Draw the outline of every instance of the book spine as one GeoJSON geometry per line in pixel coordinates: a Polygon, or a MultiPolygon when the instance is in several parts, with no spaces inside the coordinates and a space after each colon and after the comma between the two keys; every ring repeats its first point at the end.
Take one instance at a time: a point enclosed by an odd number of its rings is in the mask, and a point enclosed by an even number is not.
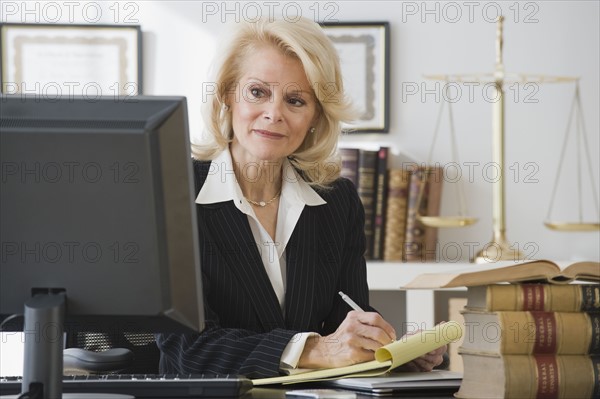
{"type": "Polygon", "coordinates": [[[424,186],[421,198],[421,204],[418,203],[419,193],[423,179],[423,170],[419,168],[412,172],[408,189],[408,195],[405,238],[403,254],[405,261],[411,261],[420,260],[424,235],[424,226],[416,219],[419,212],[418,206],[421,205],[421,209],[424,209],[423,204],[426,204],[427,198],[427,191],[424,186]]]}
{"type": "Polygon", "coordinates": [[[497,312],[497,321],[481,317],[476,313],[463,313],[467,330],[463,343],[463,347],[472,350],[480,349],[484,352],[491,350],[486,341],[492,341],[498,340],[499,345],[495,346],[497,354],[560,354],[569,355],[592,354],[600,354],[600,313],[550,312],[535,311],[533,312],[497,312]]]}
{"type": "Polygon", "coordinates": [[[574,355],[565,355],[561,356],[547,355],[528,356],[524,355],[504,355],[501,360],[472,354],[462,353],[465,366],[463,380],[459,391],[454,395],[458,398],[480,398],[483,391],[486,398],[525,398],[548,399],[577,398],[598,398],[600,394],[600,357],[596,356],[574,355]],[[488,387],[491,381],[503,381],[502,387],[495,386],[495,390],[485,389],[486,382],[472,376],[481,376],[481,368],[485,369],[488,387]]]}
{"type": "MultiPolygon", "coordinates": [[[[596,284],[597,285],[580,285],[581,294],[577,298],[581,301],[579,306],[575,306],[575,308],[579,308],[581,311],[594,312],[600,312],[600,285],[596,284]]],[[[555,297],[558,299],[558,297],[554,296],[555,297]]]]}
{"type": "Polygon", "coordinates": [[[407,213],[408,189],[410,177],[410,171],[406,169],[393,169],[389,171],[388,186],[388,196],[386,214],[384,254],[384,261],[401,261],[403,258],[403,250],[405,238],[406,221],[407,213]]]}
{"type": "Polygon", "coordinates": [[[583,284],[552,285],[546,284],[512,284],[508,285],[488,285],[486,296],[486,310],[493,311],[546,311],[569,312],[600,312],[600,286],[583,284]]]}
{"type": "Polygon", "coordinates": [[[356,148],[340,148],[339,151],[341,159],[341,176],[347,178],[352,181],[356,188],[358,185],[358,166],[359,150],[356,148]]]}
{"type": "Polygon", "coordinates": [[[358,184],[357,191],[363,205],[365,214],[365,225],[366,247],[365,258],[369,260],[372,259],[373,247],[373,223],[375,207],[375,177],[376,169],[377,151],[373,151],[360,149],[358,161],[358,184]]]}
{"type": "Polygon", "coordinates": [[[559,398],[599,398],[599,381],[598,372],[600,365],[600,357],[594,356],[554,356],[550,355],[516,356],[505,356],[506,389],[505,397],[509,398],[524,397],[523,392],[532,392],[531,397],[542,399],[559,398]]]}
{"type": "MultiPolygon", "coordinates": [[[[427,216],[440,216],[441,199],[444,176],[444,171],[442,167],[431,167],[427,176],[428,196],[427,206],[425,214],[427,216]]],[[[425,261],[435,261],[437,258],[438,234],[438,228],[430,227],[425,227],[425,234],[423,242],[423,257],[425,261]]]]}
{"type": "Polygon", "coordinates": [[[372,259],[377,260],[382,260],[384,256],[384,242],[386,220],[385,216],[387,203],[388,169],[389,147],[381,147],[377,155],[376,175],[375,206],[373,225],[373,254],[372,259]]]}
{"type": "Polygon", "coordinates": [[[443,179],[443,169],[440,167],[419,167],[412,173],[410,182],[405,239],[405,261],[429,261],[436,260],[437,248],[437,228],[433,227],[427,227],[418,220],[418,216],[435,216],[439,215],[440,204],[441,200],[441,190],[443,179]],[[422,191],[422,195],[418,194],[422,191]]]}

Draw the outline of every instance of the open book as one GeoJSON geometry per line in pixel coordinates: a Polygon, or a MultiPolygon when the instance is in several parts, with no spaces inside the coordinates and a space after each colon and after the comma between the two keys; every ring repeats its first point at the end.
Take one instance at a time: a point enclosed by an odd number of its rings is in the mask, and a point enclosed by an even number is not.
{"type": "Polygon", "coordinates": [[[384,374],[416,358],[451,342],[458,340],[462,335],[462,325],[454,321],[450,321],[437,325],[434,329],[420,331],[412,335],[407,335],[392,343],[378,349],[375,353],[375,360],[348,366],[334,368],[310,370],[302,373],[285,376],[257,379],[253,380],[253,386],[262,385],[296,383],[323,380],[334,378],[363,377],[372,377],[384,374]]]}
{"type": "Polygon", "coordinates": [[[570,264],[565,262],[554,262],[547,260],[536,260],[532,261],[505,261],[488,264],[475,265],[466,269],[439,273],[425,273],[418,276],[402,288],[428,289],[486,285],[503,282],[514,283],[528,281],[545,281],[558,284],[565,284],[575,280],[600,281],[600,262],[584,261],[570,264]]]}

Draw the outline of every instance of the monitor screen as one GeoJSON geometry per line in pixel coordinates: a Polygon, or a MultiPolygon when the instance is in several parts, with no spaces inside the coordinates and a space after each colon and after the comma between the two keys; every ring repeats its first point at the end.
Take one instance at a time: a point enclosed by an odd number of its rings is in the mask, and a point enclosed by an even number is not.
{"type": "Polygon", "coordinates": [[[123,98],[109,97],[91,100],[82,97],[44,98],[38,95],[0,95],[0,102],[0,319],[24,312],[24,305],[35,295],[60,294],[66,298],[65,327],[80,331],[137,331],[152,332],[201,331],[203,323],[203,308],[196,222],[192,165],[185,98],[144,96],[123,98]]]}

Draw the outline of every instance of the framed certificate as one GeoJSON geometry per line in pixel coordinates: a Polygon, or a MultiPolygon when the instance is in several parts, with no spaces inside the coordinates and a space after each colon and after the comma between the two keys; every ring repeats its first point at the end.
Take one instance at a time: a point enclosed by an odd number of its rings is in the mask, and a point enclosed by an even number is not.
{"type": "Polygon", "coordinates": [[[82,95],[89,98],[95,98],[101,96],[129,96],[142,94],[142,61],[141,30],[139,26],[127,25],[70,25],[48,24],[20,24],[2,23],[0,27],[0,88],[3,93],[35,93],[48,98],[55,98],[66,95],[82,95]]]}
{"type": "Polygon", "coordinates": [[[354,122],[346,127],[349,132],[364,133],[389,133],[389,22],[344,22],[342,23],[323,23],[322,25],[327,35],[333,42],[339,54],[345,90],[352,100],[358,114],[354,122]]]}

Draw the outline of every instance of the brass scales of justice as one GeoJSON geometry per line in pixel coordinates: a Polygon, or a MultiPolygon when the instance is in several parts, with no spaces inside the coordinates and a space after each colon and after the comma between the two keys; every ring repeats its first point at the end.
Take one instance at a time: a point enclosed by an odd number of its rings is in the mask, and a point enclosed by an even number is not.
{"type": "MultiPolygon", "coordinates": [[[[461,75],[428,75],[424,78],[459,83],[485,83],[492,84],[494,98],[492,123],[493,127],[492,152],[492,161],[499,167],[500,173],[492,188],[493,233],[492,240],[477,253],[472,261],[476,263],[485,263],[503,260],[520,260],[525,257],[519,250],[512,247],[506,236],[505,190],[504,177],[504,123],[505,119],[504,104],[504,84],[516,82],[523,83],[566,83],[575,82],[576,89],[570,112],[547,217],[544,224],[552,230],[569,232],[582,231],[600,231],[600,222],[584,222],[582,207],[581,156],[578,156],[578,169],[577,182],[579,198],[579,221],[552,221],[552,211],[569,136],[571,123],[575,114],[578,152],[582,143],[584,147],[598,221],[600,220],[598,200],[585,129],[579,91],[579,77],[514,74],[507,74],[504,69],[503,56],[503,25],[504,17],[500,16],[497,22],[496,37],[496,64],[493,74],[461,75]]],[[[459,211],[457,216],[429,216],[417,214],[417,219],[425,226],[440,228],[469,226],[477,222],[478,218],[468,215],[465,196],[461,182],[458,182],[457,190],[459,211]]],[[[451,106],[451,102],[445,100],[441,103],[427,164],[431,165],[433,150],[438,134],[444,103],[448,102],[448,113],[450,128],[451,155],[458,163],[458,153],[451,106]]],[[[417,200],[417,209],[420,209],[425,184],[421,184],[417,200]]],[[[426,168],[425,177],[430,170],[426,168]]]]}

